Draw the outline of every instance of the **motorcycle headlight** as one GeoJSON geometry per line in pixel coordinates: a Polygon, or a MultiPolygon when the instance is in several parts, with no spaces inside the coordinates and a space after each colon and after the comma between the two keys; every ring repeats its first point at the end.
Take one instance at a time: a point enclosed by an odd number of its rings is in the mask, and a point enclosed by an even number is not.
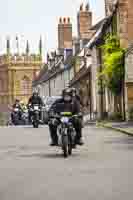
{"type": "Polygon", "coordinates": [[[14,111],[17,112],[20,110],[17,108],[15,108],[14,111]]]}
{"type": "Polygon", "coordinates": [[[34,110],[38,111],[39,110],[39,106],[34,106],[34,110]]]}
{"type": "Polygon", "coordinates": [[[61,120],[62,123],[68,123],[69,122],[69,118],[67,117],[62,117],[61,120]]]}

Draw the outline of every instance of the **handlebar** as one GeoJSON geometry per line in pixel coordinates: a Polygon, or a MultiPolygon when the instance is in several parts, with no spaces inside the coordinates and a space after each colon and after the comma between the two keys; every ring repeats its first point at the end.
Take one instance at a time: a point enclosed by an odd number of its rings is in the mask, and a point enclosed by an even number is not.
{"type": "Polygon", "coordinates": [[[82,114],[80,112],[79,114],[71,115],[72,116],[68,115],[66,115],[56,114],[49,117],[54,118],[60,119],[63,115],[64,116],[74,118],[78,117],[82,117],[82,114]]]}

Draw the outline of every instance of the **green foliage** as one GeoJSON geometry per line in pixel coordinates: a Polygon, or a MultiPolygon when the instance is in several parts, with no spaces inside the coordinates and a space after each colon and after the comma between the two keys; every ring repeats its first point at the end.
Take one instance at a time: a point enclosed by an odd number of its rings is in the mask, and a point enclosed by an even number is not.
{"type": "Polygon", "coordinates": [[[120,47],[120,43],[118,38],[117,37],[113,35],[110,35],[105,38],[105,44],[101,47],[104,53],[103,59],[104,61],[103,66],[104,66],[102,70],[99,74],[99,80],[101,80],[102,78],[104,86],[108,88],[114,95],[119,95],[121,91],[122,87],[122,81],[124,74],[124,56],[125,50],[120,47]]]}

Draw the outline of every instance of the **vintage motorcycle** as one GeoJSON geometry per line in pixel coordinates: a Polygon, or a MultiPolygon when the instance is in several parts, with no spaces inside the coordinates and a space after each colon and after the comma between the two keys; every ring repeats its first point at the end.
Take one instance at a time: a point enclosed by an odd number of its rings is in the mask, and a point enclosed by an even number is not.
{"type": "Polygon", "coordinates": [[[21,112],[19,107],[17,106],[13,108],[12,111],[11,116],[12,122],[16,127],[16,125],[20,125],[20,112],[21,112]]]}
{"type": "Polygon", "coordinates": [[[30,112],[32,113],[31,117],[31,121],[34,128],[38,128],[39,126],[39,120],[40,106],[37,104],[32,105],[34,106],[29,105],[30,112]]]}
{"type": "Polygon", "coordinates": [[[28,120],[29,114],[28,113],[28,109],[24,109],[22,113],[21,119],[22,121],[23,126],[24,125],[28,125],[28,120]]]}
{"type": "Polygon", "coordinates": [[[75,115],[73,116],[71,112],[62,112],[59,114],[55,114],[51,119],[53,124],[57,126],[58,142],[59,147],[61,147],[63,152],[64,158],[69,157],[67,156],[72,154],[72,149],[75,148],[75,140],[76,132],[74,126],[73,128],[73,124],[72,121],[75,116],[75,115]]]}

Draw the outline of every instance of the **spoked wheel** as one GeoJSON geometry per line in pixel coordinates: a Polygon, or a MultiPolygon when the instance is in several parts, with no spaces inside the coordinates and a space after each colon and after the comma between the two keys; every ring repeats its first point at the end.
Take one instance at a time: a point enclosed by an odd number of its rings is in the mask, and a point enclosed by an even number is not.
{"type": "Polygon", "coordinates": [[[68,145],[68,154],[71,155],[72,153],[72,140],[71,136],[67,137],[69,138],[68,145]]]}
{"type": "Polygon", "coordinates": [[[68,154],[71,155],[72,153],[72,145],[70,143],[68,146],[68,154]]]}
{"type": "Polygon", "coordinates": [[[68,156],[68,137],[67,136],[63,136],[63,138],[61,139],[63,139],[62,143],[63,147],[62,146],[64,158],[67,158],[68,156]]]}
{"type": "Polygon", "coordinates": [[[38,128],[38,126],[39,126],[37,122],[33,122],[33,126],[34,128],[38,128]]]}

